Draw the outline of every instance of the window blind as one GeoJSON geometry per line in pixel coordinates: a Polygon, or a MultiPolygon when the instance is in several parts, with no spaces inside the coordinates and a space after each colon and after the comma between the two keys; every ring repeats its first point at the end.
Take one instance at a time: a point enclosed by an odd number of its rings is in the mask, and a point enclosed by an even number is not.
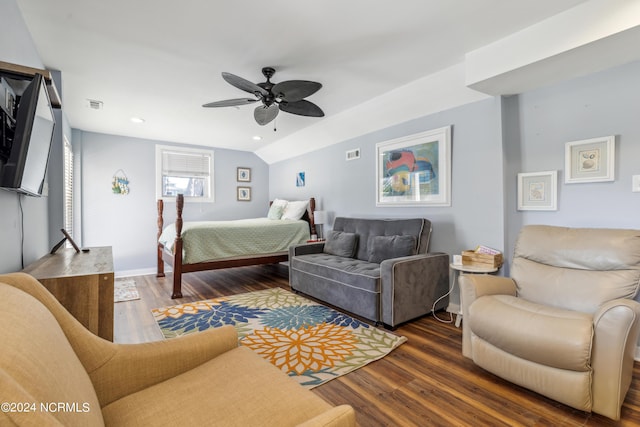
{"type": "Polygon", "coordinates": [[[72,147],[65,135],[64,138],[64,229],[73,237],[73,154],[72,147]]]}
{"type": "Polygon", "coordinates": [[[210,173],[210,156],[203,154],[168,151],[162,151],[162,175],[167,176],[194,177],[208,177],[210,173]]]}

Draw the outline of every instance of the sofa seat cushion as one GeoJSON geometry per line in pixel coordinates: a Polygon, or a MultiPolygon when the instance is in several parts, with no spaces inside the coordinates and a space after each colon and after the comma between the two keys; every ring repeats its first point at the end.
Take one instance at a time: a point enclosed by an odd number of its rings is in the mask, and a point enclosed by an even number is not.
{"type": "Polygon", "coordinates": [[[246,347],[237,347],[188,372],[116,401],[102,408],[106,425],[122,426],[129,425],[176,426],[199,425],[242,426],[295,426],[331,409],[330,405],[319,397],[302,389],[300,385],[246,347]]]}
{"type": "Polygon", "coordinates": [[[491,295],[478,298],[469,308],[469,324],[472,332],[475,336],[508,353],[529,361],[554,368],[583,372],[590,371],[590,360],[593,330],[593,319],[590,314],[545,306],[509,295],[491,295]]]}
{"type": "Polygon", "coordinates": [[[322,277],[330,281],[334,281],[371,292],[377,293],[380,291],[379,287],[380,275],[380,264],[349,258],[322,253],[314,254],[302,255],[294,257],[290,260],[291,268],[311,275],[322,277]]]}

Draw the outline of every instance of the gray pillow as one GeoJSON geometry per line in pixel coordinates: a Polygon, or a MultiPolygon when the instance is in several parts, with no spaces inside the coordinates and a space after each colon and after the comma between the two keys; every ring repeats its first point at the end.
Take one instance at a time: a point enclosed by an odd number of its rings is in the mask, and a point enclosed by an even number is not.
{"type": "Polygon", "coordinates": [[[380,263],[384,260],[412,255],[416,254],[416,240],[415,236],[403,235],[395,235],[391,236],[370,236],[368,242],[369,262],[376,263],[380,263]]]}
{"type": "Polygon", "coordinates": [[[325,243],[323,251],[329,254],[345,257],[353,257],[356,249],[358,234],[332,230],[329,234],[325,243]]]}

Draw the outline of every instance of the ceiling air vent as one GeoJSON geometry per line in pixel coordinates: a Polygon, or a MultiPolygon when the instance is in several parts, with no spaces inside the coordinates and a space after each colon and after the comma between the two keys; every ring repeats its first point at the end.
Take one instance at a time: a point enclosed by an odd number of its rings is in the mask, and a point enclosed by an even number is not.
{"type": "Polygon", "coordinates": [[[103,107],[103,102],[98,100],[88,99],[87,100],[87,106],[92,109],[97,110],[101,110],[103,107]]]}
{"type": "Polygon", "coordinates": [[[347,151],[346,152],[346,161],[358,159],[360,158],[360,150],[359,148],[351,150],[347,151]]]}

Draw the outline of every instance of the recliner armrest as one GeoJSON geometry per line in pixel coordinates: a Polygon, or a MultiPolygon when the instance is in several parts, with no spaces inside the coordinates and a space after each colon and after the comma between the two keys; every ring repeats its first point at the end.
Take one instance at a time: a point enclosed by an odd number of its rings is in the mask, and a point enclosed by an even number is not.
{"type": "MultiPolygon", "coordinates": [[[[487,295],[499,295],[499,294],[516,296],[516,285],[514,280],[510,278],[484,274],[461,274],[457,277],[460,290],[460,300],[462,315],[464,319],[469,319],[469,307],[477,298],[487,295]]],[[[471,331],[467,324],[469,321],[463,320],[463,329],[462,352],[465,357],[471,358],[471,331]]]]}
{"type": "Polygon", "coordinates": [[[634,356],[640,330],[640,303],[630,299],[617,299],[604,304],[594,315],[594,332],[591,365],[593,372],[592,386],[593,400],[593,411],[599,413],[615,420],[620,419],[620,410],[631,381],[634,362],[634,356]]]}

